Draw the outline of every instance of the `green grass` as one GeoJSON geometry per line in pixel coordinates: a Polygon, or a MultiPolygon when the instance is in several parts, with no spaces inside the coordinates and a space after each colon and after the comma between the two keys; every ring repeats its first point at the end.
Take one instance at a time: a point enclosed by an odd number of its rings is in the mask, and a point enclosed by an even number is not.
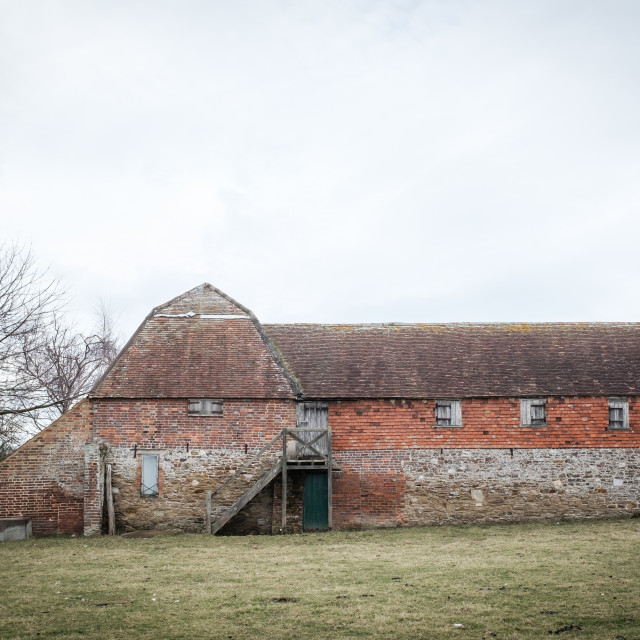
{"type": "Polygon", "coordinates": [[[593,639],[640,638],[640,519],[562,524],[420,528],[274,537],[217,537],[188,535],[135,539],[118,537],[37,539],[0,544],[0,638],[29,639],[130,638],[134,640],[185,639],[390,638],[395,639],[436,638],[511,639],[552,637],[593,639]]]}

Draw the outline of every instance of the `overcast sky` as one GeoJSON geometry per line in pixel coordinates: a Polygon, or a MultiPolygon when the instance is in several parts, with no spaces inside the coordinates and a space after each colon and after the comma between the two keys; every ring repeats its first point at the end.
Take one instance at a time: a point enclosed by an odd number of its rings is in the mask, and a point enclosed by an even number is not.
{"type": "Polygon", "coordinates": [[[253,310],[263,322],[640,320],[640,2],[636,0],[425,0],[278,0],[0,0],[0,211],[2,240],[30,245],[39,262],[67,283],[77,314],[88,314],[101,297],[119,311],[123,333],[130,334],[151,308],[207,280],[253,310]]]}

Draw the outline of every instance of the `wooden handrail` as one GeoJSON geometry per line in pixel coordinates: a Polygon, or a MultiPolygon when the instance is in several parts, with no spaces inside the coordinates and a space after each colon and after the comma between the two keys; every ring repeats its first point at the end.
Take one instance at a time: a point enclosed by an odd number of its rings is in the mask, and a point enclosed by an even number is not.
{"type": "Polygon", "coordinates": [[[218,494],[230,484],[247,468],[252,464],[278,440],[282,437],[284,430],[283,430],[274,437],[274,438],[257,453],[246,463],[235,472],[233,476],[232,476],[212,494],[212,498],[218,494]]]}
{"type": "MultiPolygon", "coordinates": [[[[308,442],[305,442],[294,433],[291,433],[292,429],[285,429],[292,437],[294,439],[304,446],[305,449],[308,449],[312,452],[324,459],[328,459],[328,454],[324,454],[316,449],[315,447],[311,446],[321,438],[329,433],[329,429],[322,429],[320,434],[308,442]]],[[[306,429],[303,431],[318,431],[318,429],[306,429]]]]}
{"type": "Polygon", "coordinates": [[[243,465],[224,483],[212,494],[211,499],[220,493],[226,488],[252,464],[278,441],[286,432],[308,449],[324,459],[327,459],[329,456],[322,453],[310,446],[323,436],[329,433],[329,428],[284,428],[266,445],[259,451],[247,462],[243,465]],[[319,435],[308,443],[297,437],[296,432],[317,432],[321,432],[319,435]]]}

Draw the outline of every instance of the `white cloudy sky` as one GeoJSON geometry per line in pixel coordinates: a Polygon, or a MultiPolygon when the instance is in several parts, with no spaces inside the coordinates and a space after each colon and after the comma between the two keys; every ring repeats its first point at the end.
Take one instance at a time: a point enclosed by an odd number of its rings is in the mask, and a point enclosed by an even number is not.
{"type": "Polygon", "coordinates": [[[206,280],[252,308],[262,321],[363,321],[640,320],[640,2],[636,0],[260,0],[0,0],[0,215],[2,240],[30,245],[35,255],[67,284],[80,315],[105,298],[120,312],[123,332],[129,334],[152,307],[206,280]]]}

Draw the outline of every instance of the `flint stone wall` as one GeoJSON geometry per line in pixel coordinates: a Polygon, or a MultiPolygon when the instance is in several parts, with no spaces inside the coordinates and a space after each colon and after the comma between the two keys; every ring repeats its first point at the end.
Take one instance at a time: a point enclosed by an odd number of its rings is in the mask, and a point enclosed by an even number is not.
{"type": "Polygon", "coordinates": [[[640,515],[640,457],[638,449],[607,449],[538,449],[490,450],[482,449],[460,450],[430,450],[412,451],[402,463],[406,482],[403,521],[407,526],[417,525],[581,519],[587,518],[640,515]]]}
{"type": "MultiPolygon", "coordinates": [[[[206,490],[216,491],[247,460],[247,456],[236,451],[187,450],[137,450],[135,458],[130,448],[116,448],[109,451],[106,461],[112,464],[116,526],[118,533],[141,529],[154,529],[161,530],[178,529],[185,532],[204,533],[206,490]],[[146,454],[159,455],[159,491],[157,496],[141,496],[141,457],[146,454]]],[[[272,514],[273,488],[270,484],[224,528],[224,533],[271,533],[272,514]]],[[[259,479],[261,474],[277,460],[277,456],[271,456],[250,467],[227,489],[212,500],[212,522],[259,479]]]]}

